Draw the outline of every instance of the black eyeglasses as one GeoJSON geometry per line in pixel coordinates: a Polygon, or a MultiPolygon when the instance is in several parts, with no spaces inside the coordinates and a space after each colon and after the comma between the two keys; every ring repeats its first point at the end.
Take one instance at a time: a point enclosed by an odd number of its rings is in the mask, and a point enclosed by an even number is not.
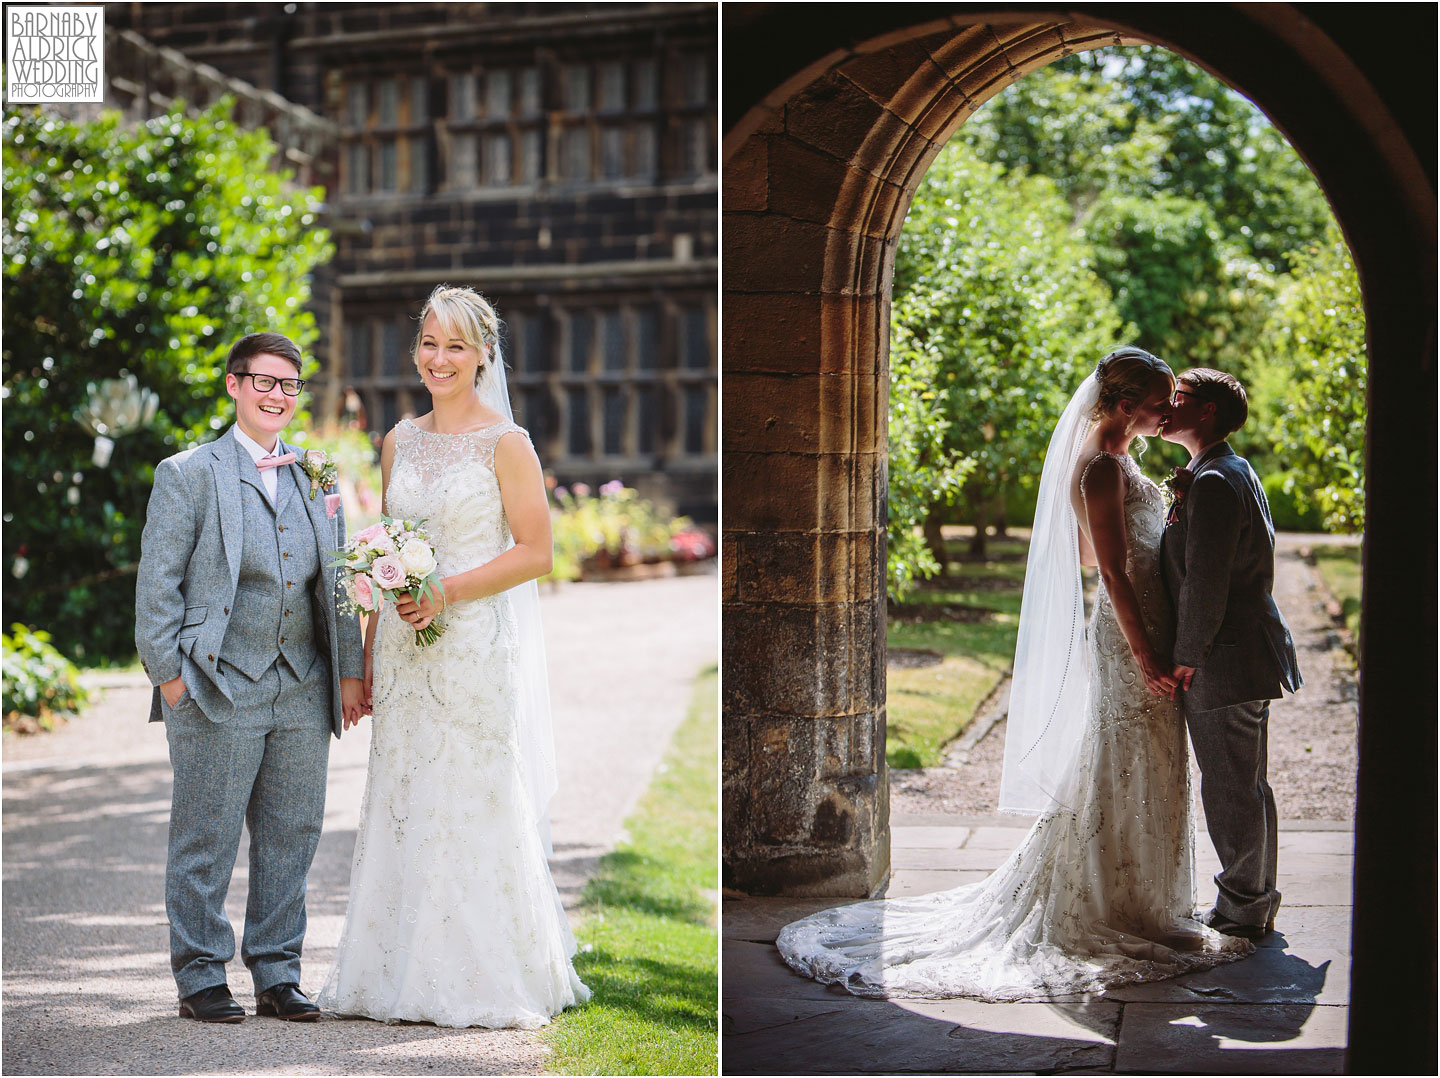
{"type": "Polygon", "coordinates": [[[1176,404],[1180,396],[1194,396],[1198,399],[1205,399],[1199,394],[1189,391],[1176,389],[1172,395],[1171,400],[1172,405],[1176,404]]]}
{"type": "Polygon", "coordinates": [[[307,382],[303,379],[293,378],[278,379],[273,376],[248,372],[234,372],[237,378],[249,376],[252,380],[252,386],[259,393],[269,393],[278,382],[284,394],[291,397],[297,397],[307,382]]]}

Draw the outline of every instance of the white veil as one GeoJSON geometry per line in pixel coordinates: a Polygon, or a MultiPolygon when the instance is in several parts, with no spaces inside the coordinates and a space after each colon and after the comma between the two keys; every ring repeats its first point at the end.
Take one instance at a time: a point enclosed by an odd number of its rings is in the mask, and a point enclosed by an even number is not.
{"type": "Polygon", "coordinates": [[[1037,814],[1056,807],[1063,778],[1076,759],[1087,707],[1088,673],[1086,666],[1083,591],[1078,543],[1078,522],[1070,499],[1070,480],[1099,399],[1099,383],[1094,373],[1084,380],[1061,416],[1050,441],[1044,462],[1025,576],[1010,699],[999,806],[1002,812],[1037,814]]]}
{"type": "MultiPolygon", "coordinates": [[[[553,854],[549,824],[549,803],[558,786],[545,645],[540,616],[537,582],[532,580],[511,589],[509,595],[518,626],[517,692],[520,768],[536,817],[547,858],[553,854]]],[[[490,359],[478,384],[481,400],[513,422],[514,417],[501,347],[497,341],[490,351],[490,359]]]]}

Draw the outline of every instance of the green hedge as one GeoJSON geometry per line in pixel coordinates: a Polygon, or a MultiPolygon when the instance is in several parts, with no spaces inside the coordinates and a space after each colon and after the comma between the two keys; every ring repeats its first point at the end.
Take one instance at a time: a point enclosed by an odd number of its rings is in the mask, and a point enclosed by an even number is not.
{"type": "Polygon", "coordinates": [[[17,716],[28,716],[37,720],[42,727],[51,728],[55,713],[74,713],[87,702],[88,692],[80,685],[78,668],[50,644],[50,634],[16,623],[9,634],[0,635],[3,646],[3,704],[7,725],[17,716]]]}

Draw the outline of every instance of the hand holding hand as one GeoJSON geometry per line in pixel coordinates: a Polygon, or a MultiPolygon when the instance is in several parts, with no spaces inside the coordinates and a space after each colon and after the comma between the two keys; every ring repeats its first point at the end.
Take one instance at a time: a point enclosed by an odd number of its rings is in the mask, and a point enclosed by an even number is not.
{"type": "Polygon", "coordinates": [[[1178,683],[1177,678],[1170,672],[1170,664],[1161,660],[1151,649],[1147,648],[1142,654],[1137,657],[1147,687],[1156,695],[1174,699],[1178,683]]]}
{"type": "Polygon", "coordinates": [[[357,725],[368,711],[366,704],[365,680],[361,678],[340,678],[342,704],[342,729],[349,729],[352,725],[357,725]]]}
{"type": "Polygon", "coordinates": [[[1188,691],[1189,689],[1197,668],[1190,667],[1176,664],[1173,668],[1171,676],[1175,679],[1180,689],[1188,691]]]}
{"type": "Polygon", "coordinates": [[[160,685],[159,687],[163,697],[168,705],[173,709],[187,689],[182,676],[177,677],[160,685]]]}

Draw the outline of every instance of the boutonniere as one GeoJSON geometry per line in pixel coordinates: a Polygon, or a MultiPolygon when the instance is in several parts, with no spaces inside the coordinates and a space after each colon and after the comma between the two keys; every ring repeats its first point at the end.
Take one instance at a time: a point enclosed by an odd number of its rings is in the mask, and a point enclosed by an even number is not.
{"type": "Polygon", "coordinates": [[[1173,523],[1177,518],[1180,505],[1184,500],[1195,478],[1194,472],[1187,468],[1177,467],[1171,476],[1165,479],[1162,484],[1166,492],[1169,503],[1169,510],[1166,523],[1173,523]]]}
{"type": "Polygon", "coordinates": [[[299,459],[300,466],[310,480],[309,496],[312,501],[321,489],[333,487],[338,482],[338,469],[323,450],[306,450],[299,459]]]}
{"type": "MultiPolygon", "coordinates": [[[[313,500],[322,488],[332,490],[338,482],[338,470],[334,462],[329,459],[327,453],[321,450],[307,450],[300,457],[298,463],[310,480],[309,498],[313,500]]],[[[327,493],[325,501],[327,518],[334,519],[340,503],[340,495],[336,493],[327,493]]]]}

